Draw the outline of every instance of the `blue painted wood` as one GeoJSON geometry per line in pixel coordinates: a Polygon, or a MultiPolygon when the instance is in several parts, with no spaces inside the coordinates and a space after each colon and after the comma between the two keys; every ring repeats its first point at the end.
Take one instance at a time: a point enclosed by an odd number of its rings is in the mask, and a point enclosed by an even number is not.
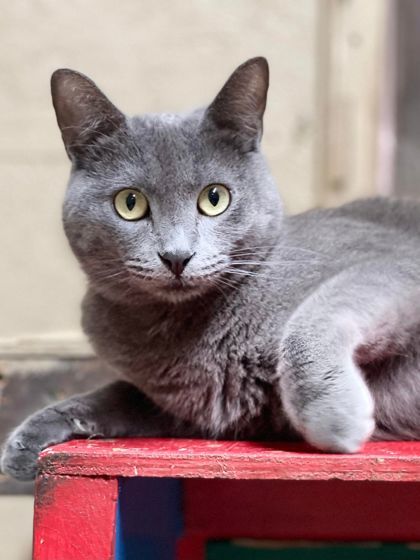
{"type": "Polygon", "coordinates": [[[115,560],[174,560],[176,551],[176,541],[182,533],[183,528],[182,507],[181,503],[182,493],[182,481],[173,479],[139,478],[121,478],[119,482],[119,492],[115,560]]]}

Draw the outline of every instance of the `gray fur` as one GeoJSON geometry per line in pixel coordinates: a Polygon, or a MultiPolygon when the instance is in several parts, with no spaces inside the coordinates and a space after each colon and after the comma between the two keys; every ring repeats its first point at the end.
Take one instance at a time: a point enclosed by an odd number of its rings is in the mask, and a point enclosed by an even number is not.
{"type": "Polygon", "coordinates": [[[322,450],[354,453],[370,437],[390,439],[418,439],[420,434],[420,205],[413,202],[379,199],[362,200],[336,209],[315,210],[295,216],[284,215],[276,187],[259,148],[268,77],[266,61],[258,57],[238,68],[209,108],[184,115],[152,115],[124,119],[89,79],[71,71],[58,71],[53,78],[54,103],[72,168],[63,214],[67,237],[90,282],[83,304],[83,326],[99,356],[108,363],[126,380],[38,411],[11,434],[3,453],[2,470],[22,479],[36,475],[35,457],[43,447],[77,436],[202,436],[216,438],[303,438],[322,450]],[[123,221],[114,211],[112,201],[117,190],[134,186],[140,187],[150,202],[150,216],[136,222],[123,221]],[[231,189],[232,204],[221,216],[209,217],[197,212],[197,199],[201,190],[210,183],[223,183],[231,189]],[[165,267],[157,253],[194,254],[179,280],[165,267]]]}

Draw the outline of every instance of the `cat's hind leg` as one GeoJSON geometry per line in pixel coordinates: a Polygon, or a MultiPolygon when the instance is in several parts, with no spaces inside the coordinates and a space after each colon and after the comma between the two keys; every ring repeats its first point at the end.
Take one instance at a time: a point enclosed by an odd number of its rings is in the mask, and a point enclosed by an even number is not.
{"type": "Polygon", "coordinates": [[[408,344],[395,349],[393,353],[367,363],[362,364],[366,380],[375,401],[375,413],[376,427],[372,437],[376,440],[420,440],[420,329],[418,329],[408,344]]]}

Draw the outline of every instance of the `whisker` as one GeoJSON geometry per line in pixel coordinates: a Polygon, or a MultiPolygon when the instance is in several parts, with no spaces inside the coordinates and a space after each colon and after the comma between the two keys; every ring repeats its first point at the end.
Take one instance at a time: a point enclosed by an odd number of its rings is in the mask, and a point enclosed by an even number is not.
{"type": "Polygon", "coordinates": [[[223,298],[226,298],[227,295],[225,290],[224,290],[222,286],[220,286],[218,282],[214,281],[213,280],[212,284],[215,289],[221,294],[223,298]]]}
{"type": "Polygon", "coordinates": [[[100,263],[119,264],[123,264],[123,260],[119,257],[107,257],[95,256],[91,258],[91,262],[94,263],[100,263]]]}
{"type": "Polygon", "coordinates": [[[130,269],[142,272],[154,273],[153,269],[148,268],[143,266],[130,264],[126,264],[127,268],[130,269]]]}
{"type": "Polygon", "coordinates": [[[107,274],[105,273],[99,273],[96,271],[91,270],[90,272],[95,279],[100,281],[105,282],[109,280],[122,280],[121,276],[127,276],[127,272],[126,270],[122,270],[115,272],[107,274]]]}
{"type": "Polygon", "coordinates": [[[316,264],[320,262],[315,260],[305,260],[301,259],[299,260],[287,259],[289,260],[284,259],[279,261],[262,261],[240,260],[236,260],[232,259],[231,264],[247,265],[257,265],[263,267],[277,266],[285,264],[316,264]]]}
{"type": "Polygon", "coordinates": [[[225,273],[241,275],[248,276],[255,276],[259,274],[258,272],[241,269],[226,268],[223,272],[225,273]]]}
{"type": "Polygon", "coordinates": [[[237,282],[231,281],[229,279],[229,282],[226,278],[222,278],[218,277],[219,278],[215,279],[219,283],[232,289],[235,289],[237,286],[237,282]]]}
{"type": "Polygon", "coordinates": [[[300,247],[288,246],[284,245],[282,246],[270,244],[271,245],[260,245],[250,246],[230,251],[231,255],[239,254],[245,252],[255,252],[257,255],[256,251],[266,249],[286,250],[287,251],[299,252],[312,253],[310,254],[325,256],[324,254],[318,251],[310,249],[300,247]]]}

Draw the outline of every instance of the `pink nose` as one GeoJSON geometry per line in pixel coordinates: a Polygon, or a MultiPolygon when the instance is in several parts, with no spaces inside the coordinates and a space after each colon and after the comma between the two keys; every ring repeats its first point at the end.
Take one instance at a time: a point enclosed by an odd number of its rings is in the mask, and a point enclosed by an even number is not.
{"type": "Polygon", "coordinates": [[[189,261],[190,261],[193,255],[189,253],[185,252],[169,252],[169,251],[162,254],[158,253],[160,258],[164,264],[175,276],[179,277],[181,275],[189,261]]]}

